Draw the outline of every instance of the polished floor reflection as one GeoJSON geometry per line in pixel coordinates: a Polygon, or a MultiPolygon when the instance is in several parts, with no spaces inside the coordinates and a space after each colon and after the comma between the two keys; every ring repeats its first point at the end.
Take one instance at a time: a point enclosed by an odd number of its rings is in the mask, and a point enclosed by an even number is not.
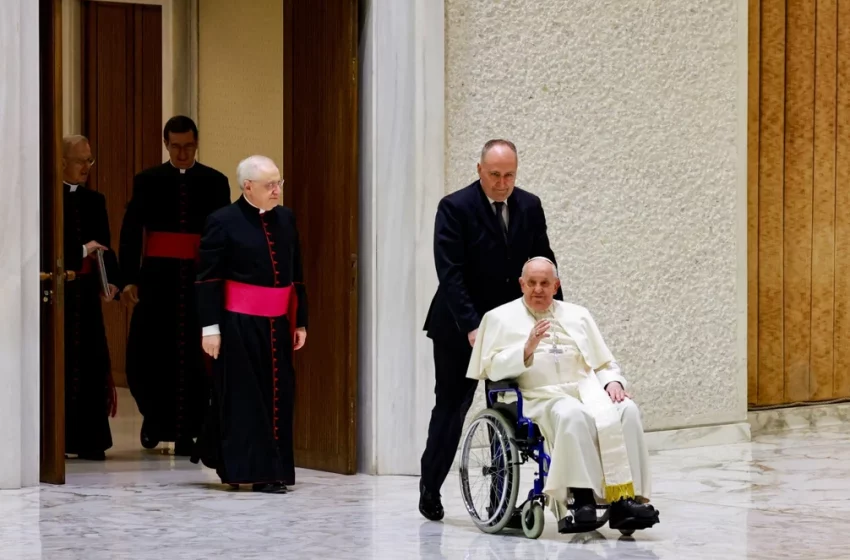
{"type": "Polygon", "coordinates": [[[662,524],[629,540],[606,528],[593,534],[566,536],[556,534],[554,519],[547,516],[547,529],[538,541],[529,541],[520,534],[491,536],[480,533],[469,520],[460,501],[455,476],[445,490],[446,518],[442,523],[425,522],[416,511],[417,481],[414,477],[341,476],[299,470],[297,487],[289,495],[265,495],[229,491],[217,484],[213,473],[159,452],[137,450],[138,419],[124,418],[115,423],[117,445],[107,462],[98,464],[68,461],[68,485],[0,493],[0,556],[3,560],[128,559],[368,559],[642,559],[709,560],[806,558],[810,560],[849,559],[847,524],[850,517],[850,436],[844,426],[795,431],[780,435],[760,436],[753,443],[662,452],[653,456],[656,495],[654,501],[662,513],[662,524]]]}

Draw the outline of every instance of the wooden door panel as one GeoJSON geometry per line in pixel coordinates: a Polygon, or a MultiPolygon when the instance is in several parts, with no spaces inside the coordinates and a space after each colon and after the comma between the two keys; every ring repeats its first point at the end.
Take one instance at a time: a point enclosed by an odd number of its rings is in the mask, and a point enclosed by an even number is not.
{"type": "MultiPolygon", "coordinates": [[[[134,174],[145,168],[161,163],[162,47],[162,18],[160,6],[85,2],[83,6],[83,132],[91,141],[96,163],[87,186],[104,194],[112,237],[113,251],[118,249],[118,237],[126,206],[132,194],[132,181],[134,174]]],[[[126,307],[117,302],[103,305],[104,319],[113,373],[117,385],[126,387],[125,355],[130,313],[126,307]]]]}
{"type": "Polygon", "coordinates": [[[63,202],[61,174],[62,132],[61,0],[39,0],[40,109],[41,119],[39,132],[41,140],[40,199],[41,232],[40,255],[41,272],[53,276],[41,281],[42,304],[40,311],[41,388],[40,441],[40,481],[59,485],[65,482],[64,436],[65,418],[64,395],[64,283],[62,279],[63,267],[63,202]]]}
{"type": "Polygon", "coordinates": [[[815,401],[831,399],[833,395],[835,276],[835,222],[836,88],[836,57],[837,51],[836,0],[818,1],[817,11],[815,78],[814,137],[814,168],[812,206],[812,305],[810,398],[815,401]]]}
{"type": "Polygon", "coordinates": [[[835,195],[836,199],[835,230],[835,348],[833,390],[833,396],[850,397],[850,1],[842,0],[838,2],[837,27],[837,43],[836,142],[836,168],[835,195]]]}
{"type": "Polygon", "coordinates": [[[812,269],[812,198],[813,176],[815,45],[815,3],[789,0],[786,9],[786,65],[784,150],[783,261],[784,366],[783,370],[785,399],[791,402],[803,402],[810,398],[809,382],[811,349],[812,269]]]}
{"type": "Polygon", "coordinates": [[[758,397],[760,402],[774,404],[781,402],[784,397],[783,344],[783,277],[782,262],[783,240],[783,190],[785,61],[784,41],[785,31],[785,19],[784,4],[774,3],[762,3],[761,35],[763,45],[761,56],[762,81],[760,91],[761,124],[758,195],[759,203],[759,249],[758,270],[759,278],[758,301],[758,397]]]}
{"type": "Polygon", "coordinates": [[[847,124],[850,113],[850,25],[850,2],[822,0],[812,3],[799,0],[749,0],[748,213],[749,312],[748,323],[748,400],[751,406],[780,405],[850,398],[850,244],[850,129],[847,124]]]}
{"type": "Polygon", "coordinates": [[[310,325],[307,346],[296,355],[295,453],[298,466],[344,473],[356,472],[358,183],[357,164],[357,1],[309,2],[286,0],[284,7],[284,150],[285,204],[294,210],[300,231],[309,308],[310,325]]]}

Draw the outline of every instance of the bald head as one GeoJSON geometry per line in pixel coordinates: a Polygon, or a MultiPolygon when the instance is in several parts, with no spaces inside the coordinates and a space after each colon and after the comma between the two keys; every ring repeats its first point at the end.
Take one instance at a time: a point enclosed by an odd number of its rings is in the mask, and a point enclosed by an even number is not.
{"type": "Polygon", "coordinates": [[[67,157],[75,147],[82,143],[89,143],[87,137],[80,135],[69,135],[64,137],[63,138],[63,157],[67,157]]]}
{"type": "Polygon", "coordinates": [[[501,157],[512,157],[515,163],[518,159],[517,149],[514,143],[508,140],[500,139],[494,139],[486,142],[482,149],[480,157],[480,163],[485,164],[491,151],[494,151],[494,156],[501,157]]]}
{"type": "Polygon", "coordinates": [[[523,268],[520,282],[524,300],[528,306],[536,311],[544,311],[551,306],[560,284],[558,277],[557,267],[550,259],[543,257],[534,257],[526,262],[523,268]]]}
{"type": "Polygon", "coordinates": [[[63,155],[62,159],[63,173],[63,181],[70,184],[81,184],[87,182],[91,168],[94,163],[92,152],[89,141],[85,136],[79,135],[71,135],[63,137],[63,155]]]}

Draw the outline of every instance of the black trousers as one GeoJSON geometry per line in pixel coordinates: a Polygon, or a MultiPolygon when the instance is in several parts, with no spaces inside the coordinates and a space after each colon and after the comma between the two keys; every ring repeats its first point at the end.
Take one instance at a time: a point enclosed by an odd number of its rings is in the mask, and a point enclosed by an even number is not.
{"type": "Polygon", "coordinates": [[[466,373],[472,349],[466,340],[448,341],[434,340],[433,345],[436,381],[435,386],[436,401],[431,416],[425,450],[421,458],[421,483],[429,491],[438,494],[451,468],[459,444],[465,418],[473,400],[478,381],[466,378],[466,373]]]}

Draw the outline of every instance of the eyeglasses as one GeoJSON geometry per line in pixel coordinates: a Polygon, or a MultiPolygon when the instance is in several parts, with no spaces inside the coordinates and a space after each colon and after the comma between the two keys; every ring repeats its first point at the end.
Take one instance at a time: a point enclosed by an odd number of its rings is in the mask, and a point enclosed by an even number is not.
{"type": "MultiPolygon", "coordinates": [[[[281,189],[285,181],[282,179],[278,181],[270,181],[262,183],[268,191],[273,191],[276,187],[281,189]]],[[[259,183],[259,181],[253,180],[249,180],[250,182],[255,183],[259,183]]]]}
{"type": "Polygon", "coordinates": [[[84,159],[78,158],[71,158],[68,160],[72,163],[80,165],[84,165],[86,164],[91,167],[95,164],[95,158],[91,157],[93,158],[84,159]]]}

